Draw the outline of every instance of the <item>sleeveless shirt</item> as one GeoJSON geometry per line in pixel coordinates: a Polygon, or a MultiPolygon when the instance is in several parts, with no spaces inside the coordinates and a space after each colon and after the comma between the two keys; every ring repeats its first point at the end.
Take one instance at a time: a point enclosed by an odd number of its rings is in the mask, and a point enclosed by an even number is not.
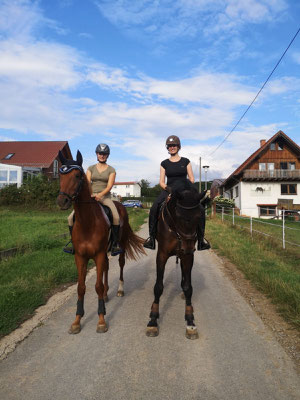
{"type": "Polygon", "coordinates": [[[171,187],[173,183],[179,180],[185,180],[187,177],[187,166],[190,162],[190,160],[184,157],[181,157],[179,161],[175,162],[171,162],[169,159],[167,159],[161,162],[161,166],[165,169],[165,173],[167,177],[167,185],[171,187]]]}
{"type": "MultiPolygon", "coordinates": [[[[91,183],[93,195],[94,194],[98,193],[104,190],[107,186],[108,180],[111,173],[115,173],[116,172],[114,168],[109,165],[107,169],[100,173],[99,172],[97,168],[97,164],[88,167],[88,169],[91,173],[91,183]]],[[[105,197],[110,197],[110,193],[106,193],[105,197]]]]}

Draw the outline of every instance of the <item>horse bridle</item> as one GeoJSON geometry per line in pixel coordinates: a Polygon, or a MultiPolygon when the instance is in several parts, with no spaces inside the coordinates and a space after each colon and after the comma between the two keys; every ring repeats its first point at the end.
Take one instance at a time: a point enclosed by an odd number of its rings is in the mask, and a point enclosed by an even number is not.
{"type": "MultiPolygon", "coordinates": [[[[173,225],[173,230],[168,223],[169,229],[176,234],[180,246],[179,246],[181,249],[181,244],[183,240],[195,240],[197,235],[196,231],[195,234],[191,235],[187,235],[181,232],[180,231],[176,225],[173,217],[168,207],[168,200],[165,205],[164,209],[166,209],[168,215],[173,225]]],[[[184,206],[181,204],[177,202],[175,206],[183,209],[190,210],[195,209],[200,206],[200,203],[190,207],[184,206]]],[[[162,211],[162,217],[164,217],[164,213],[162,211]]]]}
{"type": "Polygon", "coordinates": [[[59,195],[63,195],[67,197],[69,200],[73,201],[77,198],[82,186],[84,177],[83,176],[83,169],[81,166],[77,165],[72,165],[66,166],[68,165],[62,165],[59,171],[62,175],[70,173],[72,170],[77,169],[79,170],[81,174],[79,183],[73,195],[69,195],[68,193],[60,191],[59,194],[59,195]]]}

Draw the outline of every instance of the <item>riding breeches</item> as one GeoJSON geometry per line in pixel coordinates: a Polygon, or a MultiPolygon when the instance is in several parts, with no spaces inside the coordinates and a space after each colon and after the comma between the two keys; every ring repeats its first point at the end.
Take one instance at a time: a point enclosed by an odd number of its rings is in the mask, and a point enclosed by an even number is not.
{"type": "Polygon", "coordinates": [[[100,202],[104,205],[110,208],[111,212],[112,212],[113,220],[113,225],[119,225],[120,222],[119,215],[118,211],[112,199],[108,197],[104,197],[100,202]]]}

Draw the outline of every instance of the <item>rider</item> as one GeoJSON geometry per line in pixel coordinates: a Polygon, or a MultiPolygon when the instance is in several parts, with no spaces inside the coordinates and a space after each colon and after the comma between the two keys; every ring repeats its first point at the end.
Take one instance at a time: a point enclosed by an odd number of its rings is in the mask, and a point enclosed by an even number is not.
{"type": "MultiPolygon", "coordinates": [[[[167,186],[172,188],[173,185],[179,181],[186,180],[187,176],[191,183],[194,183],[194,177],[190,160],[184,157],[179,156],[179,151],[181,148],[181,143],[179,137],[172,135],[166,139],[166,147],[171,157],[161,162],[160,169],[160,179],[159,184],[163,190],[153,204],[150,210],[149,219],[149,238],[145,241],[144,246],[149,249],[155,249],[155,241],[157,226],[157,221],[161,205],[165,201],[169,194],[166,189],[167,186]],[[167,176],[167,184],[164,182],[167,176]]],[[[210,246],[208,242],[204,240],[205,218],[202,218],[198,227],[197,232],[198,241],[197,250],[204,250],[210,248],[210,246]]]]}
{"type": "Polygon", "coordinates": [[[113,201],[112,201],[110,192],[115,182],[116,172],[114,168],[106,163],[110,153],[110,149],[108,145],[102,143],[97,146],[95,151],[97,156],[98,163],[89,167],[86,173],[87,179],[90,184],[91,196],[104,205],[110,208],[113,218],[113,223],[111,227],[113,241],[111,251],[111,255],[114,256],[122,252],[119,242],[120,222],[118,211],[113,201]]]}
{"type": "MultiPolygon", "coordinates": [[[[118,211],[113,201],[112,202],[110,192],[115,182],[116,172],[114,168],[106,163],[110,153],[110,149],[108,145],[102,143],[97,146],[95,151],[97,156],[98,163],[89,167],[86,173],[86,176],[90,186],[91,197],[98,201],[102,204],[109,207],[112,213],[113,219],[113,223],[111,227],[112,237],[112,242],[111,255],[114,256],[119,254],[123,251],[120,246],[119,241],[120,223],[118,211]]],[[[69,229],[72,236],[72,234],[74,215],[74,210],[68,218],[69,229]]],[[[75,249],[64,247],[65,252],[73,254],[75,249]]]]}

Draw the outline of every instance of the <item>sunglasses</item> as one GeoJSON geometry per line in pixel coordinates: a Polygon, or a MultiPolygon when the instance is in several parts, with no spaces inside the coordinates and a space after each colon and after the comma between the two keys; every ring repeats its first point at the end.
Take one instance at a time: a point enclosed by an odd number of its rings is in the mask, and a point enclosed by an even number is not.
{"type": "Polygon", "coordinates": [[[109,155],[107,153],[106,153],[101,152],[96,154],[103,156],[109,155]]]}
{"type": "Polygon", "coordinates": [[[178,145],[176,144],[170,144],[172,145],[167,145],[167,149],[171,148],[172,147],[178,147],[178,145]]]}

